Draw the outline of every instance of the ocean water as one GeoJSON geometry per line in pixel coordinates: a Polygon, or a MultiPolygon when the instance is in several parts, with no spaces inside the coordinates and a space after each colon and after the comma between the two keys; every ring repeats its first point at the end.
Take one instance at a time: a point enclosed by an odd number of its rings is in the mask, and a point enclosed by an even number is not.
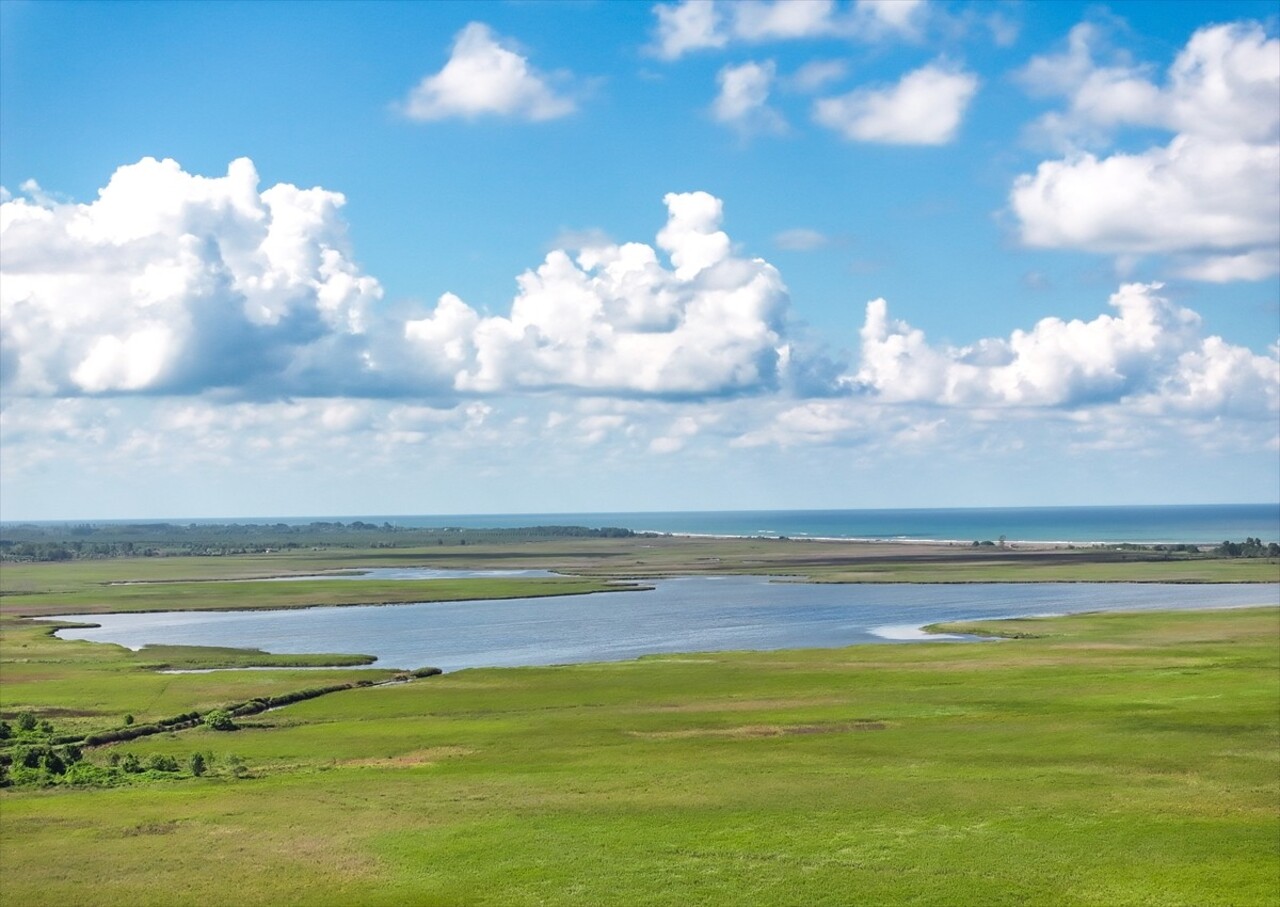
{"type": "MultiPolygon", "coordinates": [[[[1255,537],[1267,542],[1280,541],[1280,503],[1246,504],[984,508],[595,512],[396,515],[374,514],[167,519],[174,524],[304,524],[312,521],[390,523],[397,526],[433,528],[517,528],[543,526],[615,527],[648,532],[693,535],[961,542],[1005,539],[1009,542],[1116,543],[1187,543],[1204,545],[1255,537]]],[[[98,520],[100,524],[141,522],[136,520],[98,520]]]]}
{"type": "Polygon", "coordinates": [[[1183,543],[1206,544],[1256,537],[1266,542],[1280,541],[1280,504],[1233,504],[1083,507],[663,512],[384,516],[364,517],[365,521],[408,526],[478,528],[578,525],[594,528],[611,527],[675,534],[924,541],[933,540],[968,542],[990,540],[1095,543],[1183,543]]]}

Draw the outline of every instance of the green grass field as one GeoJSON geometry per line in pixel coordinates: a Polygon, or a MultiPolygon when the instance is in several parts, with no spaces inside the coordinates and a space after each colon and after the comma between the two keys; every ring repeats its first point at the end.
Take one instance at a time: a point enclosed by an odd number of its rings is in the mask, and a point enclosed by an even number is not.
{"type": "MultiPolygon", "coordinates": [[[[626,663],[551,668],[465,671],[410,684],[342,692],[256,717],[254,726],[225,734],[200,728],[105,749],[243,757],[252,777],[161,780],[119,788],[4,791],[0,867],[7,904],[761,903],[1112,904],[1275,904],[1280,827],[1280,612],[1270,609],[1079,617],[1017,623],[1037,639],[648,658],[626,663]]],[[[222,678],[201,694],[237,698],[227,673],[182,677],[222,678]]]]}
{"type": "Polygon", "coordinates": [[[363,604],[388,604],[567,595],[627,589],[598,579],[565,578],[487,578],[367,581],[303,580],[287,582],[226,581],[168,582],[127,585],[99,585],[56,594],[42,593],[17,593],[4,596],[4,610],[28,616],[85,613],[205,610],[274,609],[363,604]]]}
{"type": "MultiPolygon", "coordinates": [[[[0,791],[0,901],[7,905],[508,904],[916,904],[1273,905],[1280,901],[1280,608],[1082,616],[947,626],[943,629],[1018,637],[979,643],[940,642],[803,651],[682,654],[609,664],[478,670],[335,693],[247,717],[234,732],[199,727],[88,749],[86,762],[105,767],[113,756],[210,756],[209,775],[151,771],[118,777],[118,786],[11,787],[0,791]]],[[[390,672],[346,667],[162,675],[156,668],[299,663],[296,657],[178,646],[142,649],[53,639],[49,627],[13,615],[144,607],[167,596],[216,607],[230,591],[259,605],[304,604],[316,586],[340,595],[360,584],[190,582],[320,568],[286,558],[179,558],[4,567],[0,628],[0,716],[29,711],[63,731],[82,734],[175,714],[356,680],[388,680],[390,672]],[[153,586],[102,586],[123,579],[187,580],[153,586]]],[[[710,556],[739,567],[786,544],[754,543],[665,550],[572,547],[576,558],[598,564],[649,560],[655,569],[710,556]]],[[[496,565],[530,560],[522,549],[474,553],[496,565]]],[[[316,655],[304,663],[335,664],[341,656],[316,655]]],[[[909,570],[937,574],[917,560],[909,570]]]]}

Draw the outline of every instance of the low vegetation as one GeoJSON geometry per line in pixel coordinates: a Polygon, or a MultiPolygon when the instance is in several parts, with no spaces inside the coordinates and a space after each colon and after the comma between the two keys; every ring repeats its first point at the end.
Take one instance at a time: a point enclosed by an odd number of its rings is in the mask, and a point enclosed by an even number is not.
{"type": "Polygon", "coordinates": [[[378,583],[254,583],[244,577],[379,565],[550,566],[595,574],[584,583],[685,572],[756,572],[844,581],[1004,578],[1277,579],[1274,559],[1179,552],[951,550],[759,540],[566,539],[455,547],[446,557],[423,550],[306,551],[230,557],[85,558],[61,563],[6,563],[0,581],[0,758],[8,785],[0,793],[0,874],[5,902],[28,904],[771,904],[1275,904],[1280,791],[1280,619],[1272,586],[1260,586],[1258,609],[1081,616],[943,625],[947,632],[1006,637],[998,642],[858,646],[849,649],[665,655],[618,663],[535,668],[399,673],[361,666],[362,656],[283,656],[241,650],[170,646],[139,650],[53,638],[56,625],[19,616],[144,608],[182,600],[190,606],[304,606],[313,594],[347,595],[378,583]],[[272,664],[272,671],[160,672],[272,664]]]}
{"type": "Polygon", "coordinates": [[[1279,732],[1280,611],[1264,610],[1095,615],[946,628],[1027,634],[1001,643],[862,646],[849,649],[663,656],[616,664],[459,672],[421,683],[355,688],[268,712],[233,733],[201,727],[92,750],[80,761],[115,784],[12,789],[0,795],[5,846],[0,851],[6,897],[25,904],[351,904],[1025,903],[1252,905],[1275,903],[1279,732]]]}

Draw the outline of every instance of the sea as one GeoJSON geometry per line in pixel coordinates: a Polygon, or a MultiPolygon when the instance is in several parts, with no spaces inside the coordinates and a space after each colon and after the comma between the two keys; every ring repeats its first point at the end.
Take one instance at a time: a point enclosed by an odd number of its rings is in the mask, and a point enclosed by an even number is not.
{"type": "MultiPolygon", "coordinates": [[[[795,538],[968,543],[982,541],[1082,543],[1168,543],[1213,544],[1259,537],[1263,542],[1280,541],[1280,503],[1119,506],[912,509],[663,511],[628,512],[405,515],[380,515],[239,520],[252,523],[362,520],[408,527],[507,528],[572,525],[593,528],[617,527],[635,531],[700,536],[795,538]]],[[[203,522],[230,522],[226,520],[199,520],[203,522]]]]}
{"type": "MultiPolygon", "coordinates": [[[[1203,545],[1257,538],[1266,543],[1280,540],[1280,503],[1235,504],[911,509],[751,510],[693,511],[581,512],[397,515],[351,515],[168,519],[176,524],[305,524],[313,521],[387,523],[404,527],[485,529],[548,526],[576,526],[695,536],[797,538],[917,542],[969,542],[982,541],[1079,543],[1192,544],[1203,545]]],[[[149,522],[136,520],[99,520],[99,524],[149,522]]]]}

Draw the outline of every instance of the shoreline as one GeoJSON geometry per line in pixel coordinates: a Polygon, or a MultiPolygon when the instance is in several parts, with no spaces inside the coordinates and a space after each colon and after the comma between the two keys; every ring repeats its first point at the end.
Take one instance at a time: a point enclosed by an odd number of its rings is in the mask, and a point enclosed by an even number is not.
{"type": "Polygon", "coordinates": [[[642,530],[631,530],[638,536],[645,535],[685,539],[700,539],[734,541],[775,541],[890,545],[894,544],[967,549],[990,549],[996,551],[1018,550],[1023,551],[1083,549],[1129,546],[1148,548],[1164,545],[1191,545],[1201,548],[1211,547],[1221,542],[1187,542],[1172,540],[1135,541],[1129,540],[1093,540],[1089,541],[1022,539],[1006,539],[1002,545],[995,539],[992,545],[974,545],[973,539],[948,539],[896,536],[888,537],[818,536],[806,534],[729,534],[642,530]]]}

